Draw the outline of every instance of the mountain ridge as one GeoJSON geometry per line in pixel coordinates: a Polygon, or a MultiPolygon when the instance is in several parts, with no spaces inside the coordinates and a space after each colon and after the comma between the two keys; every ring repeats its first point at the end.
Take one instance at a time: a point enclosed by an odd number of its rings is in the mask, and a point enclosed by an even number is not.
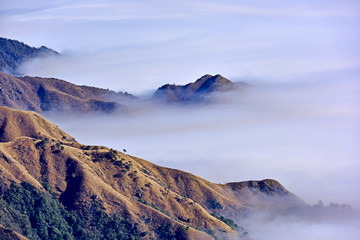
{"type": "Polygon", "coordinates": [[[29,77],[30,76],[20,77],[16,77],[0,72],[0,105],[22,110],[30,110],[38,112],[49,111],[61,111],[69,113],[74,112],[74,113],[103,112],[107,113],[116,112],[125,112],[129,109],[121,102],[131,102],[137,98],[130,94],[121,92],[117,93],[109,90],[93,87],[76,85],[59,79],[51,78],[29,77]]]}
{"type": "MultiPolygon", "coordinates": [[[[236,90],[240,88],[238,85],[225,78],[219,74],[215,75],[206,74],[194,82],[184,85],[166,84],[158,88],[153,95],[151,99],[158,101],[174,103],[178,103],[205,102],[210,100],[210,94],[214,93],[225,92],[236,90]]],[[[240,87],[242,88],[246,86],[245,85],[240,87]]]]}
{"type": "MultiPolygon", "coordinates": [[[[59,79],[24,76],[17,71],[17,67],[23,62],[32,58],[51,55],[59,55],[59,53],[44,46],[37,48],[31,47],[24,43],[18,41],[5,38],[0,38],[0,105],[22,110],[29,110],[39,112],[48,111],[89,113],[94,112],[104,112],[108,113],[117,112],[126,112],[130,110],[125,102],[134,100],[136,97],[127,93],[117,93],[93,87],[76,85],[59,79]]],[[[194,82],[184,85],[166,84],[158,88],[151,97],[150,102],[161,103],[182,103],[186,104],[209,103],[217,101],[213,94],[237,90],[241,90],[246,88],[248,84],[242,82],[238,83],[234,83],[218,74],[213,76],[208,73],[194,82]]],[[[131,102],[129,105],[134,106],[131,102]]]]}
{"type": "Polygon", "coordinates": [[[0,106],[7,106],[15,109],[35,111],[39,113],[52,111],[60,113],[90,113],[94,112],[111,113],[126,113],[133,110],[140,109],[150,103],[180,103],[190,104],[215,102],[217,98],[212,94],[218,94],[233,91],[243,90],[249,86],[246,83],[236,84],[225,78],[220,75],[205,75],[193,83],[183,85],[173,85],[167,84],[161,87],[155,92],[150,100],[140,99],[133,95],[126,92],[115,92],[111,90],[83,85],[76,85],[61,79],[24,76],[25,77],[16,77],[0,72],[0,106]]]}
{"type": "Polygon", "coordinates": [[[23,62],[32,58],[55,55],[59,55],[59,53],[51,49],[44,46],[38,48],[32,47],[22,42],[15,40],[0,37],[0,71],[9,73],[13,75],[21,75],[17,69],[23,62]]]}
{"type": "Polygon", "coordinates": [[[221,236],[222,239],[229,239],[237,235],[242,239],[246,239],[241,228],[237,234],[231,227],[214,216],[224,216],[228,218],[236,216],[243,217],[250,211],[256,211],[257,205],[251,203],[254,196],[261,198],[268,195],[268,188],[272,193],[273,204],[280,203],[284,200],[292,202],[294,206],[302,206],[303,202],[274,180],[266,180],[241,183],[215,184],[191,174],[178,170],[161,167],[144,160],[115,150],[100,146],[86,146],[79,143],[69,135],[34,112],[25,112],[4,107],[0,107],[0,123],[2,131],[0,133],[0,169],[3,188],[7,188],[13,183],[19,184],[24,182],[28,182],[39,190],[44,192],[43,182],[49,183],[54,194],[67,209],[74,211],[88,207],[94,196],[102,202],[104,210],[108,214],[117,213],[127,217],[138,224],[140,231],[149,233],[148,237],[155,237],[159,228],[165,224],[172,224],[175,229],[186,228],[188,239],[210,239],[221,236]],[[147,219],[152,219],[151,224],[147,223],[147,219]],[[13,123],[10,127],[9,119],[13,123]],[[267,187],[262,189],[259,185],[267,187]],[[21,129],[31,129],[26,131],[21,129]]]}

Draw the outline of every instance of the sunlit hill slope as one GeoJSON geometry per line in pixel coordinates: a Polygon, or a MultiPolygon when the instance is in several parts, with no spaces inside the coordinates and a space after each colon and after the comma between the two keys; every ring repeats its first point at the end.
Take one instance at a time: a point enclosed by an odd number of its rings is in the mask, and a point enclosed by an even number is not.
{"type": "MultiPolygon", "coordinates": [[[[27,192],[34,194],[38,191],[44,195],[48,202],[52,199],[58,200],[67,212],[75,215],[84,210],[91,212],[95,203],[101,206],[100,210],[107,215],[116,214],[129,220],[136,228],[133,234],[138,239],[167,239],[163,234],[164,226],[169,226],[169,231],[175,239],[231,239],[236,236],[243,240],[247,238],[246,230],[241,228],[241,221],[249,212],[258,211],[270,206],[275,206],[284,211],[301,206],[303,202],[274,180],[251,181],[225,184],[215,184],[183,171],[161,167],[128,154],[101,146],[86,146],[79,143],[69,135],[36,113],[10,109],[6,107],[0,107],[0,196],[8,191],[21,191],[13,185],[25,188],[27,192]]],[[[25,236],[31,236],[19,225],[9,224],[12,212],[0,200],[0,223],[6,227],[12,229],[25,236]]],[[[64,224],[69,227],[68,239],[76,239],[76,229],[64,217],[64,224]]],[[[95,231],[90,224],[83,228],[95,231]]],[[[28,223],[33,227],[31,218],[28,223]]]]}
{"type": "Polygon", "coordinates": [[[15,109],[37,111],[35,112],[53,111],[69,113],[77,113],[100,112],[106,113],[127,111],[128,109],[122,102],[134,101],[135,97],[126,93],[110,91],[110,90],[93,87],[76,85],[65,81],[53,78],[27,77],[16,77],[0,72],[0,106],[7,106],[15,109]]]}

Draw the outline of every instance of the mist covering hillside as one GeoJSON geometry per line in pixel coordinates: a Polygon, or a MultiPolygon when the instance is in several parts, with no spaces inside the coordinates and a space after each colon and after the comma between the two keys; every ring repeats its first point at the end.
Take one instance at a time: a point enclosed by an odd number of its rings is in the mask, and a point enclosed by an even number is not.
{"type": "Polygon", "coordinates": [[[360,6],[358,1],[247,1],[155,1],[141,2],[108,0],[100,3],[85,0],[77,3],[70,1],[52,2],[1,1],[0,28],[0,106],[0,155],[0,236],[10,239],[93,239],[172,239],[310,239],[358,239],[360,226],[359,215],[360,150],[357,145],[360,139],[360,113],[357,106],[360,101],[358,27],[360,6]],[[31,110],[41,114],[18,111],[14,110],[31,110]]]}

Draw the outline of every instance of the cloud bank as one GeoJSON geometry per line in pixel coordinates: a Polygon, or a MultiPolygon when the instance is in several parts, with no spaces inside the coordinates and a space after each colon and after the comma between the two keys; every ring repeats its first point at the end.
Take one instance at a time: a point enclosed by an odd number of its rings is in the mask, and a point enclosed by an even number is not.
{"type": "Polygon", "coordinates": [[[125,116],[114,115],[66,118],[49,118],[84,144],[99,144],[119,149],[127,149],[130,154],[141,157],[155,163],[188,171],[215,182],[239,181],[253,179],[275,178],[288,188],[312,204],[322,199],[325,203],[335,202],[351,204],[359,209],[360,195],[354,193],[358,186],[360,165],[358,160],[360,153],[356,145],[360,139],[359,112],[356,106],[360,90],[357,81],[344,81],[340,82],[336,81],[290,84],[266,84],[260,83],[245,92],[235,92],[221,97],[221,102],[214,105],[191,107],[160,107],[149,104],[125,116]]]}

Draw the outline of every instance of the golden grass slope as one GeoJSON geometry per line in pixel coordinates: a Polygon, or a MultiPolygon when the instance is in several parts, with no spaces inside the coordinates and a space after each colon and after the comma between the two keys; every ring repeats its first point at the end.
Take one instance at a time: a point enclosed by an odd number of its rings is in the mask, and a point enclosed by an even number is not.
{"type": "MultiPolygon", "coordinates": [[[[207,232],[211,229],[215,236],[225,239],[237,236],[236,232],[223,222],[210,214],[214,212],[221,216],[241,218],[246,212],[256,209],[256,205],[252,204],[253,198],[261,193],[276,197],[290,197],[297,203],[298,199],[274,180],[253,181],[221,185],[212,183],[196,176],[182,171],[161,167],[144,160],[102,146],[85,146],[78,143],[70,136],[36,113],[14,110],[0,106],[0,174],[2,182],[10,183],[27,181],[43,191],[42,182],[49,182],[52,188],[64,205],[74,209],[83,207],[89,204],[91,197],[98,197],[103,201],[105,209],[108,213],[117,212],[139,223],[141,230],[151,232],[162,224],[171,222],[176,227],[182,226],[189,227],[188,232],[190,239],[213,239],[207,232]]],[[[155,237],[152,233],[148,237],[155,237]]]]}
{"type": "Polygon", "coordinates": [[[104,89],[85,86],[80,86],[61,80],[53,78],[27,77],[16,77],[0,72],[0,106],[7,106],[15,109],[26,110],[30,110],[38,112],[48,111],[85,112],[99,111],[103,112],[126,111],[127,107],[121,103],[133,100],[135,97],[129,94],[123,93],[117,93],[104,89]]]}

